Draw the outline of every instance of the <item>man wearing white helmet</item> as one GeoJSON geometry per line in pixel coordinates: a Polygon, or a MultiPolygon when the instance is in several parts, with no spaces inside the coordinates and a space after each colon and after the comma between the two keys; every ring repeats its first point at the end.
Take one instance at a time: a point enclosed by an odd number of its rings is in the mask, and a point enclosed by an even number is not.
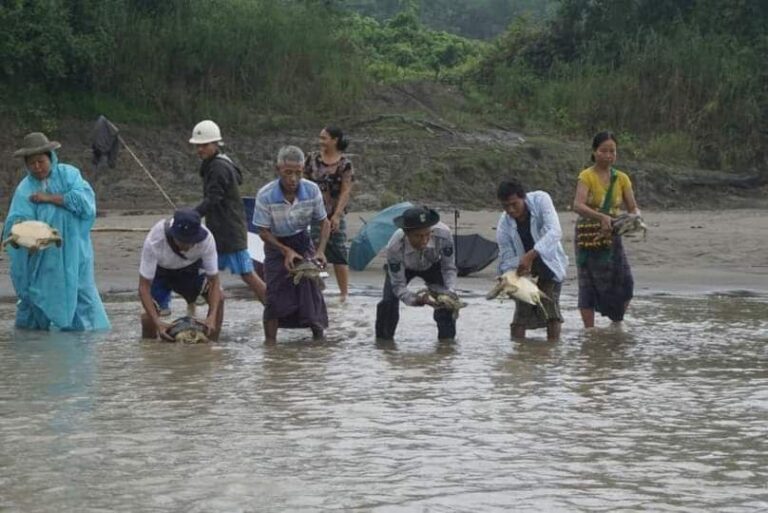
{"type": "Polygon", "coordinates": [[[234,274],[239,274],[260,301],[264,303],[266,296],[266,286],[254,271],[253,264],[247,249],[247,229],[244,206],[239,191],[239,186],[242,182],[242,173],[235,163],[227,156],[220,151],[222,140],[220,129],[217,124],[210,120],[203,120],[194,127],[190,143],[195,145],[197,155],[201,160],[200,175],[203,180],[204,199],[195,208],[206,221],[206,225],[215,238],[218,255],[218,266],[220,270],[228,269],[234,274]]]}

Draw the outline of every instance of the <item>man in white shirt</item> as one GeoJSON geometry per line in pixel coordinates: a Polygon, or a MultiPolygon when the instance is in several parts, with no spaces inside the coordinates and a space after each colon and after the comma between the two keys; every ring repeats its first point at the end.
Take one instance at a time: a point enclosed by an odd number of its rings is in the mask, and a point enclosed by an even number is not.
{"type": "Polygon", "coordinates": [[[214,238],[206,227],[202,226],[199,213],[195,209],[183,208],[176,210],[172,219],[159,221],[150,231],[145,240],[141,256],[139,290],[140,299],[145,312],[142,316],[142,337],[170,339],[166,333],[169,325],[160,321],[156,298],[166,296],[173,292],[180,294],[191,308],[203,290],[207,276],[208,283],[206,297],[209,307],[207,317],[204,322],[207,327],[208,337],[214,341],[218,338],[223,318],[223,302],[218,271],[218,257],[214,238]]]}

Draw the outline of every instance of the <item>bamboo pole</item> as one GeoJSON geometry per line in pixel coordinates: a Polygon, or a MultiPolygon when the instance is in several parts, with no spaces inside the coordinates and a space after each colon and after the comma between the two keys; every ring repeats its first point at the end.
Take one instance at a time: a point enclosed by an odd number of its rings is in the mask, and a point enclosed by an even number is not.
{"type": "Polygon", "coordinates": [[[147,233],[151,229],[145,228],[132,228],[110,227],[95,227],[90,230],[92,232],[110,233],[112,232],[119,233],[123,232],[134,233],[147,233]]]}
{"type": "Polygon", "coordinates": [[[158,189],[164,197],[174,210],[176,209],[176,205],[162,187],[159,183],[150,172],[143,164],[127,144],[121,135],[117,135],[118,139],[125,148],[130,154],[137,163],[143,170],[158,189]]]}

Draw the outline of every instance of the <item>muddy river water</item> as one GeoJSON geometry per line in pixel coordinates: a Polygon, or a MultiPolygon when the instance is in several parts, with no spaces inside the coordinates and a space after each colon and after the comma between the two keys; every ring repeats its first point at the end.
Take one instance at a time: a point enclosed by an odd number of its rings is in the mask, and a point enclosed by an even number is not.
{"type": "Polygon", "coordinates": [[[0,510],[26,512],[399,511],[768,511],[768,297],[750,294],[647,295],[636,299],[624,327],[581,331],[573,295],[563,294],[566,322],[561,342],[548,344],[540,332],[524,343],[509,340],[512,303],[486,302],[477,290],[459,319],[457,343],[439,345],[428,309],[403,309],[396,346],[377,347],[372,336],[377,290],[358,288],[345,306],[329,298],[332,325],[326,343],[309,342],[303,333],[286,333],[278,347],[266,348],[261,344],[260,308],[245,299],[228,302],[224,339],[215,345],[183,346],[138,340],[137,303],[118,302],[107,305],[115,329],[103,334],[32,333],[13,330],[13,304],[0,305],[0,510]]]}

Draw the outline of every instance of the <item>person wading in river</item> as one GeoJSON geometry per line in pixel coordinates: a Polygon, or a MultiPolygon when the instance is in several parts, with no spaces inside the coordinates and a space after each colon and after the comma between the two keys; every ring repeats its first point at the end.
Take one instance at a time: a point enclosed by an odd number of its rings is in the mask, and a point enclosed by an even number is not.
{"type": "Polygon", "coordinates": [[[204,198],[195,208],[205,220],[208,228],[214,236],[218,255],[218,269],[223,270],[228,269],[234,274],[240,275],[259,301],[264,302],[266,297],[265,284],[254,271],[253,263],[247,250],[247,228],[244,205],[238,189],[242,181],[242,172],[229,157],[221,152],[222,138],[218,125],[211,120],[203,120],[195,126],[189,142],[195,146],[197,155],[201,160],[200,175],[203,180],[204,198]]]}
{"type": "Polygon", "coordinates": [[[223,303],[218,270],[218,257],[213,236],[201,223],[199,213],[193,209],[183,208],[175,211],[173,218],[160,221],[151,229],[144,242],[140,266],[139,297],[145,313],[141,316],[142,338],[170,338],[166,334],[169,325],[160,321],[157,300],[170,296],[171,292],[176,292],[186,300],[189,314],[193,314],[197,298],[206,290],[205,298],[209,306],[205,323],[210,340],[218,340],[223,318],[223,303]]]}
{"type": "Polygon", "coordinates": [[[616,322],[622,321],[633,295],[634,279],[624,249],[622,237],[613,233],[612,224],[622,203],[629,214],[640,215],[629,176],[613,167],[617,158],[617,139],[611,132],[602,132],[595,135],[592,145],[592,159],[595,164],[579,173],[573,209],[580,217],[576,225],[575,240],[579,290],[578,305],[585,328],[593,328],[596,311],[616,322]]]}
{"type": "Polygon", "coordinates": [[[528,329],[547,328],[547,337],[551,342],[559,339],[563,319],[560,312],[559,297],[568,264],[568,259],[561,243],[562,233],[558,215],[549,194],[543,191],[526,192],[522,184],[514,179],[500,183],[497,193],[497,198],[503,210],[497,225],[496,237],[499,248],[499,258],[498,271],[499,275],[514,269],[521,276],[529,274],[538,279],[537,286],[548,297],[543,300],[544,308],[516,301],[514,318],[511,327],[512,338],[523,339],[528,329]]]}
{"type": "Polygon", "coordinates": [[[78,331],[105,330],[111,326],[97,288],[94,277],[94,252],[90,234],[96,215],[96,202],[93,190],[76,167],[59,162],[56,151],[61,145],[55,141],[49,141],[44,133],[34,132],[24,137],[23,146],[12,155],[22,158],[27,174],[15,190],[0,241],[10,235],[14,224],[25,221],[40,221],[57,230],[63,240],[61,246],[32,252],[24,248],[15,249],[11,244],[6,248],[10,255],[10,274],[18,299],[16,306],[16,327],[25,329],[78,331]]]}
{"type": "MultiPolygon", "coordinates": [[[[419,295],[408,290],[407,285],[415,277],[422,278],[430,290],[453,293],[457,277],[453,239],[450,229],[440,221],[439,214],[434,210],[424,207],[411,207],[393,221],[399,228],[392,236],[386,248],[385,282],[381,301],[377,305],[375,328],[376,337],[379,342],[392,342],[399,320],[399,301],[409,306],[423,306],[430,303],[428,297],[419,295]]],[[[438,340],[449,341],[455,339],[456,325],[452,312],[444,308],[436,308],[433,316],[438,328],[438,340]]]]}
{"type": "Polygon", "coordinates": [[[261,229],[259,233],[265,244],[265,274],[267,285],[267,298],[264,313],[265,344],[275,344],[278,328],[310,328],[315,339],[322,339],[328,324],[326,305],[320,287],[312,280],[302,279],[296,284],[289,273],[297,263],[303,260],[314,261],[322,267],[326,265],[325,249],[329,238],[330,228],[320,190],[316,184],[303,178],[305,156],[301,149],[294,146],[287,146],[280,149],[277,158],[277,170],[279,178],[266,185],[259,191],[255,202],[253,224],[261,229]],[[313,222],[321,224],[317,249],[313,246],[308,226],[313,222]]]}

